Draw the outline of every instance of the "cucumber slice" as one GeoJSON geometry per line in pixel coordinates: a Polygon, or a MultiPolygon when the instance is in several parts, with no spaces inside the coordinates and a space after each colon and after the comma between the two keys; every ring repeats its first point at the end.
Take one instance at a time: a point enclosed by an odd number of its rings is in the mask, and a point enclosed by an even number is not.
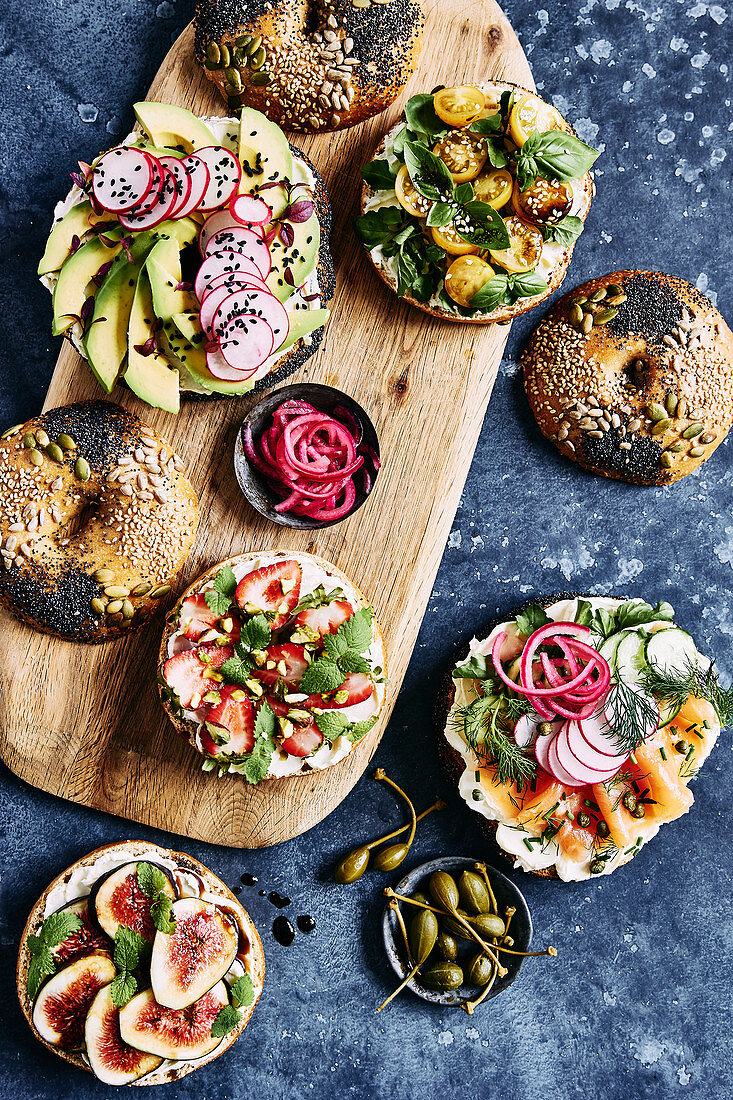
{"type": "Polygon", "coordinates": [[[645,644],[645,658],[648,665],[663,673],[684,673],[688,665],[696,666],[698,662],[698,653],[693,638],[685,631],[676,627],[668,630],[660,631],[652,635],[645,644]]]}
{"type": "Polygon", "coordinates": [[[629,684],[641,684],[641,671],[645,662],[646,638],[639,632],[635,630],[622,631],[620,639],[614,658],[615,672],[620,679],[629,684]]]}
{"type": "Polygon", "coordinates": [[[660,713],[659,728],[663,728],[669,725],[678,715],[683,705],[681,701],[673,702],[667,700],[663,700],[658,703],[660,713]]]}
{"type": "Polygon", "coordinates": [[[507,675],[516,682],[519,682],[519,677],[521,662],[521,655],[512,661],[507,668],[507,675]]]}
{"type": "Polygon", "coordinates": [[[615,659],[617,650],[623,635],[619,632],[608,637],[599,648],[598,652],[613,669],[615,666],[615,659]]]}

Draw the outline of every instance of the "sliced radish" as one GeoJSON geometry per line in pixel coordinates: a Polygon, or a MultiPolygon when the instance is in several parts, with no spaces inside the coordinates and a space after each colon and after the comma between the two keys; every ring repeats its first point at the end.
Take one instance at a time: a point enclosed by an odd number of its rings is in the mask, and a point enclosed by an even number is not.
{"type": "Polygon", "coordinates": [[[612,737],[605,717],[592,716],[578,721],[578,728],[584,740],[600,754],[614,760],[619,754],[619,745],[612,737]]]}
{"type": "Polygon", "coordinates": [[[551,744],[557,735],[555,731],[551,734],[541,735],[537,737],[534,748],[537,761],[541,768],[548,772],[550,771],[548,758],[549,748],[551,744]]]}
{"type": "Polygon", "coordinates": [[[272,209],[260,198],[246,194],[237,194],[231,200],[229,206],[232,215],[237,222],[245,227],[264,226],[272,220],[272,209]]]}
{"type": "Polygon", "coordinates": [[[263,248],[258,241],[253,241],[253,234],[257,237],[256,231],[238,225],[224,227],[208,237],[203,252],[204,257],[218,251],[234,251],[247,256],[256,263],[264,279],[270,272],[271,260],[269,249],[265,243],[263,248]]]}
{"type": "Polygon", "coordinates": [[[219,307],[234,291],[243,289],[242,284],[232,289],[227,282],[222,282],[207,292],[201,304],[200,313],[200,322],[202,329],[215,339],[212,330],[212,322],[215,314],[219,307]]]}
{"type": "Polygon", "coordinates": [[[163,167],[156,158],[151,158],[153,161],[153,182],[150,190],[141,203],[128,212],[126,216],[135,218],[149,212],[159,200],[165,177],[163,167]]]}
{"type": "Polygon", "coordinates": [[[145,199],[153,184],[153,158],[143,151],[132,147],[121,146],[110,150],[101,156],[92,172],[92,186],[95,199],[106,210],[116,213],[121,213],[131,210],[145,199]]]}
{"type": "Polygon", "coordinates": [[[538,716],[534,717],[526,713],[519,718],[514,729],[514,740],[519,747],[525,748],[532,745],[536,739],[537,735],[537,726],[542,719],[538,716]]]}
{"type": "Polygon", "coordinates": [[[246,380],[249,374],[231,367],[224,358],[219,347],[217,346],[209,349],[206,354],[207,362],[207,367],[212,375],[220,380],[237,382],[246,380]]]}
{"type": "Polygon", "coordinates": [[[265,277],[252,259],[232,250],[225,250],[208,255],[200,267],[196,275],[194,289],[197,297],[201,302],[208,286],[217,276],[233,274],[242,272],[255,275],[263,280],[265,277]]]}
{"type": "Polygon", "coordinates": [[[244,287],[256,288],[265,291],[270,292],[265,282],[260,277],[259,275],[245,271],[240,272],[228,273],[217,276],[207,284],[202,299],[202,303],[213,290],[221,286],[226,286],[230,293],[244,287]]]}
{"type": "Polygon", "coordinates": [[[212,320],[212,329],[215,335],[232,324],[237,325],[239,316],[243,314],[256,313],[263,317],[271,327],[274,335],[275,347],[279,347],[287,336],[289,328],[289,317],[284,307],[274,295],[255,289],[244,288],[226,298],[217,309],[212,320]]]}
{"type": "MultiPolygon", "coordinates": [[[[602,761],[606,759],[606,767],[599,767],[580,759],[571,747],[570,742],[572,735],[571,728],[575,723],[566,723],[558,736],[556,744],[556,751],[558,762],[563,769],[577,780],[586,783],[597,783],[609,778],[617,773],[624,760],[618,758],[615,765],[608,767],[608,758],[596,757],[602,761]]],[[[588,746],[578,734],[578,741],[588,752],[588,746]]]]}
{"type": "Polygon", "coordinates": [[[548,764],[550,773],[561,783],[566,786],[575,787],[586,786],[586,781],[578,779],[567,771],[560,762],[558,756],[558,743],[559,737],[554,737],[550,745],[548,752],[548,764]]]}
{"type": "Polygon", "coordinates": [[[567,741],[569,750],[582,764],[591,769],[603,772],[611,770],[616,771],[620,765],[624,763],[627,758],[627,754],[618,751],[613,757],[601,752],[590,744],[584,737],[579,723],[574,721],[568,721],[562,729],[567,735],[567,741]]]}
{"type": "Polygon", "coordinates": [[[272,328],[263,317],[253,313],[241,315],[237,318],[237,323],[220,332],[219,342],[221,354],[231,367],[248,374],[253,373],[270,354],[274,345],[274,336],[272,328]]]}
{"type": "Polygon", "coordinates": [[[233,228],[242,228],[232,215],[229,209],[224,209],[208,215],[201,226],[198,239],[200,251],[204,256],[207,241],[216,233],[224,229],[233,228]]]}
{"type": "Polygon", "coordinates": [[[148,209],[140,213],[133,211],[119,216],[119,221],[125,228],[136,231],[153,228],[166,219],[178,200],[175,177],[166,167],[160,166],[163,173],[163,182],[155,203],[148,209]]]}
{"type": "Polygon", "coordinates": [[[184,206],[188,200],[191,193],[192,183],[190,174],[180,159],[173,156],[164,156],[159,159],[159,163],[170,171],[174,178],[177,196],[177,200],[168,215],[169,218],[176,217],[176,211],[184,206]]]}
{"type": "Polygon", "coordinates": [[[241,165],[237,157],[223,146],[208,146],[196,150],[196,156],[204,162],[209,170],[210,178],[208,186],[197,208],[203,211],[217,209],[228,203],[238,190],[241,177],[241,165]]]}
{"type": "Polygon", "coordinates": [[[191,180],[191,190],[185,203],[175,208],[174,212],[175,217],[179,218],[189,215],[199,208],[200,203],[209,185],[210,179],[209,169],[204,161],[195,154],[189,154],[181,159],[181,164],[191,180]]]}

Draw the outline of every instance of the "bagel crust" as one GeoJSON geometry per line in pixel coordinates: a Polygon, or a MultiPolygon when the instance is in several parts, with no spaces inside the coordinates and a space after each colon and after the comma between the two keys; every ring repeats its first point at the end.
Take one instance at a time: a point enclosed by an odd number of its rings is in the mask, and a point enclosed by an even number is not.
{"type": "Polygon", "coordinates": [[[524,383],[528,401],[542,433],[564,454],[595,473],[641,485],[666,485],[687,475],[708,459],[724,439],[733,422],[733,334],[718,311],[700,291],[680,278],[658,272],[629,270],[611,273],[584,283],[558,301],[535,329],[523,357],[524,383]],[[599,319],[586,331],[591,317],[599,319]]]}
{"type": "Polygon", "coordinates": [[[125,409],[110,402],[94,401],[55,408],[7,432],[0,441],[0,604],[33,628],[71,641],[97,643],[115,638],[138,628],[162,605],[191,548],[198,524],[198,499],[172,446],[125,409]]]}
{"type": "Polygon", "coordinates": [[[244,105],[258,109],[285,129],[308,133],[333,131],[349,127],[384,110],[399,96],[415,70],[422,45],[424,10],[423,0],[392,0],[359,6],[351,0],[278,0],[199,0],[195,16],[195,52],[209,79],[215,83],[233,111],[244,105]]]}
{"type": "MultiPolygon", "coordinates": [[[[33,1023],[33,1002],[28,994],[26,983],[31,956],[27,937],[38,934],[45,918],[49,895],[68,885],[74,874],[93,867],[101,859],[115,866],[128,861],[144,860],[155,863],[161,860],[172,861],[181,872],[194,874],[201,882],[204,891],[225,901],[227,910],[236,916],[241,935],[247,938],[246,971],[251,976],[254,993],[252,1004],[241,1009],[242,1019],[211,1053],[193,1062],[164,1061],[158,1069],[130,1083],[141,1086],[163,1084],[179,1080],[226,1052],[245,1029],[263,990],[265,971],[264,951],[257,929],[241,903],[225,884],[206,867],[189,855],[165,849],[155,844],[138,841],[124,841],[97,849],[74,863],[52,881],[33,907],[22,933],[16,972],[17,991],[22,1011],[37,1040],[53,1053],[77,1068],[93,1072],[82,1052],[65,1051],[51,1044],[39,1034],[33,1023]]],[[[77,897],[87,896],[82,892],[77,897]]]]}

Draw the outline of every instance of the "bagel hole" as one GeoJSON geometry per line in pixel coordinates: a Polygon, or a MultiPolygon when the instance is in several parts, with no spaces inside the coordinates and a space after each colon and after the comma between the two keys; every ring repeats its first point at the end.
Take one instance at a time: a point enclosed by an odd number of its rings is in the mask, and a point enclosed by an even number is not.
{"type": "Polygon", "coordinates": [[[644,389],[647,385],[649,381],[649,377],[650,365],[646,361],[639,357],[634,357],[625,368],[625,372],[628,380],[627,385],[633,389],[644,389]]]}
{"type": "Polygon", "coordinates": [[[82,530],[95,520],[97,513],[97,506],[95,502],[86,503],[73,515],[69,518],[63,526],[58,529],[57,538],[70,540],[75,538],[79,533],[82,530]]]}

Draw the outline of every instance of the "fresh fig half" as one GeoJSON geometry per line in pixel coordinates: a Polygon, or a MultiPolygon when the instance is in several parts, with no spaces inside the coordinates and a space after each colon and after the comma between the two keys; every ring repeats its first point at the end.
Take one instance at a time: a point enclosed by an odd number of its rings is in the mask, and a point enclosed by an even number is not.
{"type": "Polygon", "coordinates": [[[116,973],[115,967],[108,955],[93,955],[77,960],[53,976],[42,988],[37,998],[33,1011],[33,1023],[39,1033],[47,1042],[64,1050],[77,1050],[83,1048],[85,1022],[88,1011],[99,990],[112,981],[116,973]]]}
{"type": "Polygon", "coordinates": [[[119,1024],[122,1040],[129,1045],[162,1058],[175,1059],[195,1059],[210,1054],[223,1039],[211,1035],[212,1026],[221,1009],[229,1003],[226,985],[220,981],[193,1004],[181,1010],[173,1010],[159,1004],[151,988],[134,996],[119,1012],[119,1024]]]}
{"type": "MultiPolygon", "coordinates": [[[[139,933],[146,940],[152,944],[155,937],[156,929],[150,912],[151,900],[140,887],[137,876],[137,862],[131,862],[114,870],[95,884],[90,899],[97,922],[104,932],[113,940],[119,926],[123,925],[139,933]]],[[[176,896],[176,891],[165,868],[160,867],[165,876],[164,892],[173,900],[176,896]]]]}
{"type": "Polygon", "coordinates": [[[97,994],[87,1014],[85,1028],[86,1051],[90,1066],[97,1078],[108,1084],[118,1086],[129,1084],[159,1067],[163,1058],[136,1049],[125,1043],[120,1034],[119,1019],[119,1010],[112,1001],[111,986],[104,986],[97,994]]]}
{"type": "Polygon", "coordinates": [[[82,925],[77,931],[73,932],[61,943],[51,949],[51,953],[57,965],[57,969],[64,967],[77,960],[95,954],[111,954],[111,945],[109,939],[93,924],[89,914],[88,899],[84,898],[70,903],[62,908],[59,912],[71,913],[81,919],[82,925]]]}
{"type": "Polygon", "coordinates": [[[158,1003],[172,1009],[183,1009],[197,1001],[227,973],[238,952],[238,932],[229,918],[214,905],[195,898],[185,898],[173,903],[171,916],[176,923],[173,933],[157,932],[153,946],[150,971],[152,988],[158,1003]]]}

